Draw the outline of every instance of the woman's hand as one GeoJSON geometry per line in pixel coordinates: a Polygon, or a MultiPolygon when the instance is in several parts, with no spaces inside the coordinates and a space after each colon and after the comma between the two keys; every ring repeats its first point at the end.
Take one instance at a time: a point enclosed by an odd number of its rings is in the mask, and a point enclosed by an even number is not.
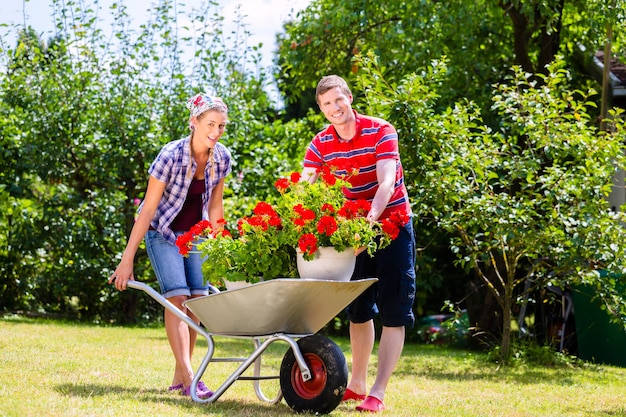
{"type": "Polygon", "coordinates": [[[128,265],[120,263],[112,275],[109,277],[108,282],[110,284],[114,284],[117,290],[121,291],[126,290],[128,281],[130,280],[134,280],[133,265],[128,265]]]}

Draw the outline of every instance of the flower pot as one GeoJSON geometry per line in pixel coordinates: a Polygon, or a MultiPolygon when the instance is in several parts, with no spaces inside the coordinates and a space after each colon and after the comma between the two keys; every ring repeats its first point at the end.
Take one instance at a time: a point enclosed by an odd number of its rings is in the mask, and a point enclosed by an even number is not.
{"type": "Polygon", "coordinates": [[[244,281],[230,281],[225,278],[223,279],[226,290],[234,290],[246,287],[252,285],[251,283],[244,281]]]}
{"type": "Polygon", "coordinates": [[[300,277],[306,279],[314,279],[338,281],[349,281],[354,270],[356,260],[356,256],[353,250],[349,249],[339,252],[332,247],[320,247],[312,260],[308,261],[303,258],[302,252],[297,251],[297,267],[300,277]]]}

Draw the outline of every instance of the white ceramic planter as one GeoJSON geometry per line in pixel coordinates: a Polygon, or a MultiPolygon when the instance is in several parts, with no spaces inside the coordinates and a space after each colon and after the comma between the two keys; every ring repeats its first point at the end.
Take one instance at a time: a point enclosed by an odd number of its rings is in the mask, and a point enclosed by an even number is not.
{"type": "Polygon", "coordinates": [[[349,248],[341,252],[337,252],[333,247],[320,247],[314,256],[313,260],[308,261],[303,258],[302,252],[297,251],[297,266],[300,278],[307,279],[314,279],[340,281],[349,281],[354,270],[356,260],[356,256],[353,250],[349,248]]]}
{"type": "Polygon", "coordinates": [[[246,287],[252,285],[252,284],[245,281],[228,281],[227,279],[223,279],[226,290],[233,290],[246,287]]]}

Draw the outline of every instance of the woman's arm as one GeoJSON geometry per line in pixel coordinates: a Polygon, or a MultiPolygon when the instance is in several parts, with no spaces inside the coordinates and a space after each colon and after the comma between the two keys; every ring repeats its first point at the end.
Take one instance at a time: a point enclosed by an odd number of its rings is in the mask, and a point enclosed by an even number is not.
{"type": "Polygon", "coordinates": [[[142,208],[134,224],[121,260],[113,274],[108,278],[109,285],[114,281],[115,287],[119,290],[126,290],[128,280],[134,279],[133,269],[135,256],[139,246],[149,228],[150,223],[154,216],[160,200],[165,189],[165,183],[158,180],[154,177],[150,176],[142,208]]]}
{"type": "Polygon", "coordinates": [[[212,190],[211,195],[208,206],[208,215],[211,222],[212,230],[219,230],[223,225],[216,223],[220,220],[224,218],[223,194],[224,194],[225,179],[223,177],[212,190]]]}

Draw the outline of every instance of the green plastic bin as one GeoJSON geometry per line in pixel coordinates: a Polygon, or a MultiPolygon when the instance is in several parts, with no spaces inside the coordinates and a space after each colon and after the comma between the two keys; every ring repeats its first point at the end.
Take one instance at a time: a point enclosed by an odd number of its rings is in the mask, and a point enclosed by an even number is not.
{"type": "Polygon", "coordinates": [[[578,347],[578,358],[597,363],[626,367],[626,332],[623,327],[610,321],[610,316],[606,311],[601,309],[601,300],[592,300],[593,294],[592,288],[584,286],[572,288],[572,294],[576,332],[578,347]]]}

